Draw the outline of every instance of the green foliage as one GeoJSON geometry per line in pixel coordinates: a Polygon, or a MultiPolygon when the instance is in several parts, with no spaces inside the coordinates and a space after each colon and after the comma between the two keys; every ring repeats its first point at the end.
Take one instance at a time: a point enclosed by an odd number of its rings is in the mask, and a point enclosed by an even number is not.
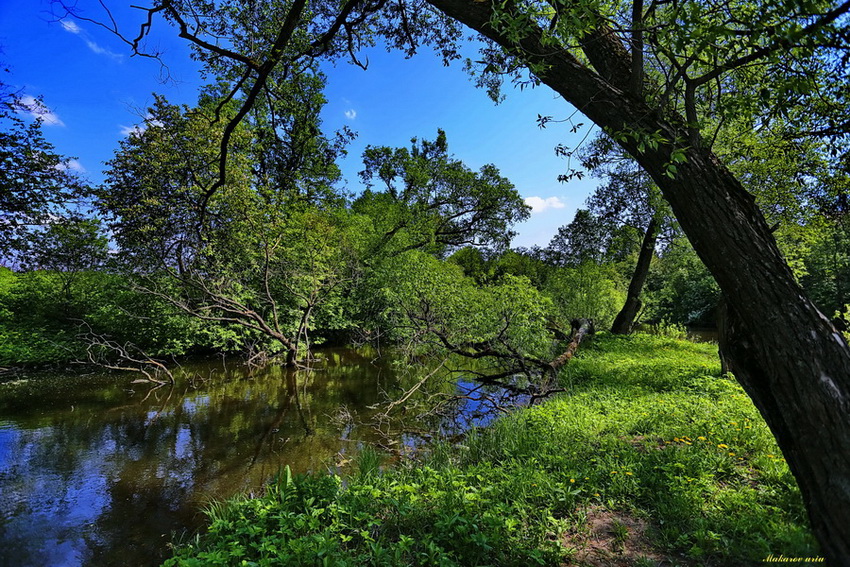
{"type": "Polygon", "coordinates": [[[559,228],[558,232],[552,239],[548,247],[552,261],[558,265],[577,265],[590,262],[601,262],[605,256],[606,243],[612,233],[602,220],[586,209],[579,209],[570,223],[559,228]]]}
{"type": "Polygon", "coordinates": [[[715,320],[715,312],[720,296],[719,288],[711,275],[697,256],[690,244],[685,239],[677,239],[666,251],[650,275],[647,285],[649,293],[651,311],[653,318],[671,323],[711,325],[715,320]]]}
{"type": "Polygon", "coordinates": [[[307,69],[274,86],[277,95],[231,133],[223,179],[217,139],[222,135],[224,118],[237,112],[239,102],[223,96],[218,86],[205,89],[197,108],[179,107],[157,98],[144,132],[128,137],[110,164],[107,183],[100,191],[99,207],[110,217],[123,264],[137,275],[139,289],[199,321],[227,329],[230,341],[249,344],[272,353],[286,353],[288,364],[313,341],[316,320],[332,331],[348,326],[340,302],[360,251],[361,227],[341,206],[343,201],[332,189],[340,174],[335,162],[345,140],[328,140],[318,131],[324,80],[315,69],[307,69]]]}
{"type": "Polygon", "coordinates": [[[77,272],[69,284],[68,273],[42,270],[20,273],[1,268],[0,276],[0,365],[53,365],[74,360],[84,360],[87,344],[81,335],[90,332],[107,335],[121,343],[132,342],[152,356],[179,355],[208,349],[235,350],[249,339],[232,327],[208,325],[190,318],[156,297],[133,291],[131,279],[125,275],[89,270],[77,272]]]}
{"type": "Polygon", "coordinates": [[[513,224],[528,218],[530,210],[512,184],[490,163],[476,172],[449,154],[445,132],[439,129],[436,141],[412,139],[411,148],[367,147],[363,154],[364,168],[360,175],[369,188],[353,203],[353,211],[370,216],[375,224],[375,238],[373,253],[392,254],[411,249],[420,249],[439,255],[462,246],[490,246],[504,249],[515,234],[511,229],[513,224]],[[378,180],[386,189],[382,192],[375,192],[371,189],[378,180]]]}
{"type": "Polygon", "coordinates": [[[802,264],[800,281],[807,293],[824,313],[831,313],[844,310],[844,306],[850,302],[850,233],[847,218],[841,218],[810,224],[802,242],[797,242],[796,253],[802,264]]]}
{"type": "Polygon", "coordinates": [[[6,261],[18,254],[23,254],[24,243],[32,229],[61,213],[70,199],[84,195],[88,190],[69,168],[70,159],[56,153],[54,147],[44,138],[42,118],[29,122],[22,118],[22,114],[44,115],[47,111],[40,100],[25,101],[16,95],[7,92],[8,86],[0,79],[0,241],[0,258],[6,261]]]}
{"type": "Polygon", "coordinates": [[[563,319],[567,321],[577,318],[593,319],[598,329],[610,326],[625,300],[624,283],[619,276],[615,266],[586,262],[575,266],[559,268],[551,274],[545,288],[546,294],[552,298],[556,309],[563,319]]]}
{"type": "Polygon", "coordinates": [[[468,345],[488,344],[499,352],[514,351],[530,356],[546,356],[552,348],[546,326],[552,311],[550,301],[529,283],[526,278],[506,275],[497,283],[478,287],[472,278],[464,276],[461,268],[455,264],[441,261],[421,251],[412,251],[385,262],[379,269],[375,270],[365,288],[371,290],[380,325],[398,338],[423,346],[429,346],[439,350],[451,344],[463,349],[468,345]]]}
{"type": "Polygon", "coordinates": [[[554,564],[562,553],[557,544],[548,540],[547,530],[558,530],[558,523],[505,501],[499,490],[481,490],[480,484],[488,474],[487,469],[428,468],[399,468],[390,474],[363,475],[342,490],[339,478],[334,476],[291,477],[287,468],[260,499],[237,499],[208,510],[211,521],[208,531],[198,542],[182,548],[163,565],[232,565],[247,561],[257,565],[375,565],[394,566],[408,564],[446,565],[515,565],[554,564]]]}

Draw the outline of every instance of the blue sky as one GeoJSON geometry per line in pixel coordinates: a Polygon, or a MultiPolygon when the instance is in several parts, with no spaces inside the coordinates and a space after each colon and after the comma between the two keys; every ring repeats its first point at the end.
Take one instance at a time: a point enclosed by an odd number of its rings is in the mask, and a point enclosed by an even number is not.
{"type": "MultiPolygon", "coordinates": [[[[474,169],[493,162],[536,210],[529,221],[518,226],[514,246],[546,245],[561,225],[567,224],[594,186],[593,180],[558,183],[557,176],[565,171],[566,163],[553,152],[558,143],[575,146],[581,139],[564,124],[551,124],[543,130],[536,125],[537,114],[565,118],[574,110],[546,87],[521,90],[506,88],[507,100],[495,106],[483,90],[476,89],[459,62],[447,68],[427,47],[409,61],[399,53],[376,48],[366,52],[370,63],[367,71],[343,62],[326,66],[328,103],[322,116],[327,133],[346,125],[359,134],[342,165],[350,190],[357,192],[361,187],[356,174],[361,168],[360,156],[366,145],[407,146],[412,137],[434,139],[438,128],[446,130],[450,152],[474,169]]],[[[47,108],[42,109],[46,135],[61,153],[78,158],[74,165],[95,183],[102,179],[103,162],[110,159],[119,141],[141,119],[155,92],[164,94],[171,102],[193,104],[200,81],[186,44],[161,22],[151,44],[164,51],[165,70],[156,61],[130,56],[129,48],[113,35],[86,21],[54,21],[48,0],[0,0],[0,60],[12,70],[3,79],[26,97],[42,97],[47,108]]],[[[134,34],[140,22],[139,11],[130,9],[126,0],[106,0],[123,31],[134,34]]],[[[77,0],[76,6],[94,19],[104,18],[96,0],[77,0]]]]}

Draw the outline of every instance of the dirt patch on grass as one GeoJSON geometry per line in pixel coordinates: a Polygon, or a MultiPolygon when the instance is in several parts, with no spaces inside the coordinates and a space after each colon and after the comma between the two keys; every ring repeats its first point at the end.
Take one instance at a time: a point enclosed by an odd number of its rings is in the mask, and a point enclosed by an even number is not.
{"type": "Polygon", "coordinates": [[[649,524],[644,520],[621,511],[611,511],[598,506],[587,510],[587,520],[583,528],[565,535],[563,543],[566,547],[575,549],[576,553],[566,565],[573,565],[587,567],[647,567],[654,566],[663,567],[686,566],[690,564],[687,560],[659,551],[650,544],[648,536],[649,524]]]}

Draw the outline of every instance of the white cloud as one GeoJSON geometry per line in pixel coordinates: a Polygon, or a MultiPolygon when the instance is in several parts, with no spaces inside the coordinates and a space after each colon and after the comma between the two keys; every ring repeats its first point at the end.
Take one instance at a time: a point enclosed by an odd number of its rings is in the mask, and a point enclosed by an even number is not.
{"type": "Polygon", "coordinates": [[[346,118],[350,120],[354,120],[357,116],[357,112],[353,109],[348,109],[350,110],[345,111],[344,114],[346,118]]]}
{"type": "Polygon", "coordinates": [[[19,103],[20,107],[28,113],[35,119],[40,120],[44,125],[51,126],[65,126],[64,122],[60,119],[58,115],[45,106],[41,101],[29,95],[25,95],[20,98],[19,103]]]}
{"type": "Polygon", "coordinates": [[[531,214],[534,214],[543,212],[548,209],[560,209],[565,208],[566,204],[561,201],[559,197],[553,197],[543,198],[536,196],[524,198],[524,203],[532,208],[531,214]]]}
{"type": "Polygon", "coordinates": [[[96,54],[106,56],[116,61],[120,61],[124,58],[121,54],[115,53],[107,49],[102,47],[93,40],[87,32],[72,20],[61,20],[60,23],[64,30],[79,37],[86,45],[90,50],[96,54]]]}
{"type": "Polygon", "coordinates": [[[83,30],[72,20],[61,20],[60,23],[65,30],[73,34],[80,34],[83,30]]]}
{"type": "Polygon", "coordinates": [[[57,165],[56,168],[61,171],[72,171],[78,173],[85,173],[86,171],[85,167],[76,159],[70,159],[57,165]]]}

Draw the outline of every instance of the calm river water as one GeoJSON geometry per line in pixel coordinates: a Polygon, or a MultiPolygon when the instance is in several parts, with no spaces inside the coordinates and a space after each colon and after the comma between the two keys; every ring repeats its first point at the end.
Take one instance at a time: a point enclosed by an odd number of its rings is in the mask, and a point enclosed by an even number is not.
{"type": "Polygon", "coordinates": [[[388,366],[373,361],[368,354],[340,348],[320,351],[325,360],[319,371],[294,373],[273,367],[251,375],[243,366],[221,360],[184,366],[177,384],[152,391],[148,385],[131,383],[137,375],[42,376],[0,384],[0,565],[9,567],[69,565],[157,565],[168,552],[168,543],[199,528],[204,519],[199,510],[212,498],[221,499],[238,492],[257,489],[286,464],[295,472],[324,471],[353,452],[359,442],[373,440],[374,432],[365,427],[340,426],[334,418],[342,405],[368,419],[369,406],[382,400],[382,392],[396,388],[398,379],[388,366]]]}

